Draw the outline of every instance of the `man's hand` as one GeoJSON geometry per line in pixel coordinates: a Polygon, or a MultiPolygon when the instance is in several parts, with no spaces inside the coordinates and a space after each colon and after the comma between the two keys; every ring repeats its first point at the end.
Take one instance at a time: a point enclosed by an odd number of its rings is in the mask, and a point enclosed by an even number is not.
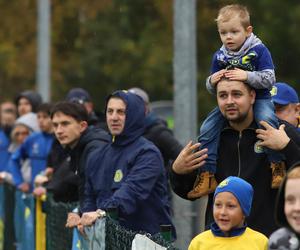
{"type": "Polygon", "coordinates": [[[41,187],[36,187],[33,191],[34,196],[38,196],[38,197],[43,195],[46,194],[47,190],[46,192],[46,188],[39,186],[41,187]]]}
{"type": "Polygon", "coordinates": [[[83,213],[81,220],[81,224],[84,226],[89,226],[93,224],[99,217],[100,219],[99,212],[98,214],[95,210],[94,212],[89,212],[83,213]]]}
{"type": "Polygon", "coordinates": [[[77,227],[77,228],[79,232],[82,236],[86,237],[86,235],[84,231],[84,226],[81,224],[80,223],[77,227]]]}
{"type": "Polygon", "coordinates": [[[246,81],[248,78],[247,71],[237,68],[232,69],[234,70],[227,70],[225,73],[225,77],[226,77],[231,80],[242,81],[246,81]]]}
{"type": "Polygon", "coordinates": [[[290,140],[290,139],[287,135],[284,129],[285,125],[284,124],[280,125],[279,129],[276,129],[271,126],[266,122],[261,120],[260,124],[266,129],[256,129],[257,137],[258,138],[262,140],[258,145],[260,146],[264,146],[274,150],[281,150],[286,147],[290,140]]]}
{"type": "Polygon", "coordinates": [[[67,222],[65,226],[69,228],[72,228],[79,225],[80,223],[80,216],[76,213],[71,212],[69,213],[68,214],[67,222]]]}
{"type": "Polygon", "coordinates": [[[227,70],[223,69],[219,71],[218,71],[211,75],[210,80],[210,82],[212,86],[213,87],[217,86],[216,85],[224,75],[226,71],[227,70]]]}
{"type": "Polygon", "coordinates": [[[4,172],[0,172],[0,184],[4,182],[6,177],[6,173],[4,172]]]}
{"type": "Polygon", "coordinates": [[[197,169],[205,164],[205,160],[207,157],[207,149],[203,149],[199,151],[198,150],[201,144],[197,143],[193,144],[191,140],[182,150],[174,162],[172,166],[173,171],[178,174],[186,174],[190,173],[196,169],[197,169]]]}
{"type": "Polygon", "coordinates": [[[30,187],[29,183],[24,183],[26,182],[23,183],[18,186],[18,189],[25,193],[28,193],[30,189],[30,187]]]}
{"type": "Polygon", "coordinates": [[[54,168],[50,167],[47,167],[45,171],[45,175],[50,179],[51,179],[54,172],[54,168]]]}
{"type": "Polygon", "coordinates": [[[48,177],[43,175],[37,175],[34,180],[35,186],[41,186],[45,183],[49,181],[48,177]]]}

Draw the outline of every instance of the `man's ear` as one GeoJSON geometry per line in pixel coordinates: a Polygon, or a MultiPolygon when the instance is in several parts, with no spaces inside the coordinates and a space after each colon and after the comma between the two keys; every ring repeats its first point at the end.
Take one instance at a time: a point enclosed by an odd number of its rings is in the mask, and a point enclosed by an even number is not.
{"type": "Polygon", "coordinates": [[[93,103],[91,102],[85,102],[84,105],[89,115],[91,112],[92,112],[94,107],[93,108],[93,103]]]}
{"type": "Polygon", "coordinates": [[[255,90],[251,89],[250,93],[251,99],[251,104],[253,105],[255,102],[256,94],[255,90]]]}
{"type": "Polygon", "coordinates": [[[87,121],[81,121],[80,124],[80,133],[81,133],[87,129],[88,125],[87,121]]]}
{"type": "Polygon", "coordinates": [[[298,115],[299,117],[300,115],[300,103],[297,103],[295,108],[296,112],[298,115]]]}

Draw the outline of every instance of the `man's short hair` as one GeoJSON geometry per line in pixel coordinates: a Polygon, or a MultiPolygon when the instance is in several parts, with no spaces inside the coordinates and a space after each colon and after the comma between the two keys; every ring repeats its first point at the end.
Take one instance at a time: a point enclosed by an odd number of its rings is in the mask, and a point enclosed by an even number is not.
{"type": "Polygon", "coordinates": [[[37,111],[36,113],[41,112],[42,112],[50,116],[51,114],[51,113],[53,106],[51,103],[42,103],[42,104],[38,106],[37,111]]]}
{"type": "Polygon", "coordinates": [[[63,101],[55,104],[51,111],[51,120],[56,113],[60,112],[68,116],[70,116],[74,118],[75,120],[79,122],[84,121],[88,121],[88,115],[87,111],[84,106],[78,103],[72,102],[63,101]]]}

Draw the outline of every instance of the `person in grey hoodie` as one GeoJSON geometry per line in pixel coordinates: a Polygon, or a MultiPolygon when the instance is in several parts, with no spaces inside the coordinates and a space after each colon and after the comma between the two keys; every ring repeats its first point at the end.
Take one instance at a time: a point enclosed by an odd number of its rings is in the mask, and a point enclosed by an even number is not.
{"type": "MultiPolygon", "coordinates": [[[[11,142],[8,148],[9,156],[10,154],[9,158],[11,158],[11,156],[17,149],[25,140],[31,133],[36,132],[40,130],[38,124],[37,118],[35,114],[30,112],[26,114],[19,117],[15,122],[10,135],[11,139],[11,142]]],[[[9,170],[9,167],[11,163],[11,159],[9,159],[7,164],[5,167],[4,171],[0,172],[0,178],[1,182],[2,180],[11,184],[13,184],[12,176],[9,170]]],[[[27,159],[22,162],[21,172],[24,179],[25,180],[29,182],[31,174],[30,165],[30,160],[27,159]]]]}

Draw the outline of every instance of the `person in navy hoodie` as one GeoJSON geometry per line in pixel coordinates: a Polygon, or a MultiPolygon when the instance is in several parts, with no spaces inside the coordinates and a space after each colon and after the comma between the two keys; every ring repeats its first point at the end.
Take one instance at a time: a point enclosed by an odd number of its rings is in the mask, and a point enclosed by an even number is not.
{"type": "Polygon", "coordinates": [[[112,136],[111,142],[102,150],[93,152],[87,164],[89,170],[85,187],[83,213],[81,220],[82,225],[86,226],[92,224],[108,210],[112,208],[117,209],[119,223],[126,228],[135,231],[143,231],[152,234],[160,233],[160,226],[166,224],[171,226],[173,235],[175,238],[175,229],[171,221],[167,190],[167,180],[162,157],[157,147],[142,136],[144,132],[145,124],[145,106],[141,97],[127,91],[121,91],[119,90],[108,96],[106,104],[106,121],[110,132],[112,136]]]}
{"type": "Polygon", "coordinates": [[[23,192],[29,192],[33,190],[34,184],[34,180],[37,175],[46,169],[46,161],[52,145],[54,137],[53,134],[52,124],[50,116],[50,112],[52,105],[47,103],[45,103],[40,105],[37,111],[37,117],[39,126],[41,131],[40,132],[36,132],[27,137],[23,144],[12,154],[9,166],[8,165],[9,171],[12,173],[14,185],[23,192]],[[30,183],[24,182],[21,172],[22,161],[26,159],[30,159],[31,169],[31,179],[30,183]]]}

